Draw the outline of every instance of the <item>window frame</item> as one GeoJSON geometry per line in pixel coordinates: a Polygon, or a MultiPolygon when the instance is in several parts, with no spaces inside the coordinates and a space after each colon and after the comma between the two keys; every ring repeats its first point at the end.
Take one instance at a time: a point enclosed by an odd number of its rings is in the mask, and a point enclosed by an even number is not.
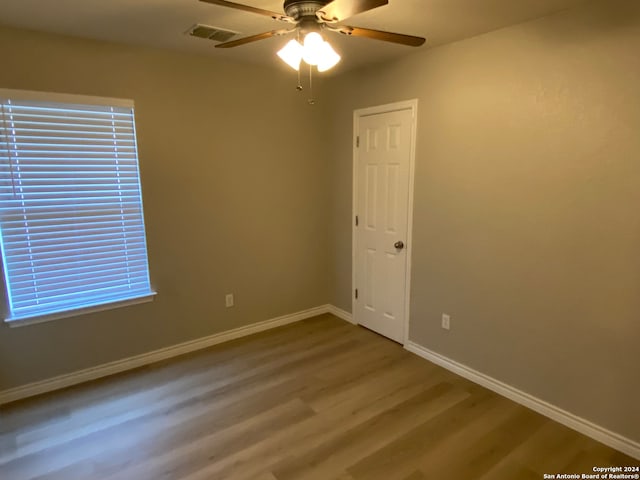
{"type": "MultiPolygon", "coordinates": [[[[3,322],[10,327],[17,327],[51,321],[66,318],[138,304],[151,302],[157,293],[153,287],[150,276],[149,258],[146,223],[144,216],[142,185],[140,170],[140,162],[137,145],[136,121],[134,104],[133,100],[115,98],[59,93],[8,89],[0,88],[0,97],[3,101],[10,100],[34,102],[67,104],[71,106],[75,105],[122,108],[130,108],[132,112],[133,135],[135,148],[135,161],[140,197],[140,214],[142,230],[144,234],[144,249],[146,260],[146,273],[149,280],[149,291],[126,298],[116,299],[107,299],[103,302],[91,305],[69,306],[64,310],[49,312],[42,312],[27,316],[18,316],[11,319],[9,277],[5,263],[6,258],[3,250],[1,264],[3,287],[3,313],[3,322]]],[[[0,243],[4,245],[4,239],[0,237],[0,243]]]]}

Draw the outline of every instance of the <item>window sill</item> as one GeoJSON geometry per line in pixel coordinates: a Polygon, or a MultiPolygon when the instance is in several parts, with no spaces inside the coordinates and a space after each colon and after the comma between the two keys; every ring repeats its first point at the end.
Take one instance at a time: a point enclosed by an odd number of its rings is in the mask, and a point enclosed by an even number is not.
{"type": "Polygon", "coordinates": [[[49,314],[30,317],[16,318],[13,319],[9,318],[4,320],[11,328],[20,327],[47,322],[65,318],[73,317],[91,313],[115,309],[127,306],[151,302],[155,298],[156,292],[151,293],[138,297],[97,305],[49,314]]]}

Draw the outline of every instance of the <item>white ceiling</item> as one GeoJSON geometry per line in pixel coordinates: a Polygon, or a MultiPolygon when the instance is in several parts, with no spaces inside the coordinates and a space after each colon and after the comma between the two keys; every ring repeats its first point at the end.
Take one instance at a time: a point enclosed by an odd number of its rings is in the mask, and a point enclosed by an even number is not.
{"type": "MultiPolygon", "coordinates": [[[[187,36],[185,32],[194,24],[201,23],[239,32],[244,36],[287,27],[285,23],[274,21],[267,17],[208,4],[193,0],[1,0],[0,4],[0,24],[11,26],[88,38],[157,47],[205,54],[214,57],[269,64],[276,62],[275,51],[287,41],[286,37],[277,37],[230,49],[215,49],[213,42],[187,36]]],[[[584,2],[584,0],[390,0],[389,5],[352,17],[345,22],[351,25],[427,37],[426,48],[451,42],[556,12],[584,2]]],[[[368,39],[336,35],[329,36],[330,41],[343,56],[340,71],[387,60],[414,52],[415,48],[396,45],[368,39]]],[[[281,12],[283,2],[279,0],[234,0],[248,5],[281,12]]]]}

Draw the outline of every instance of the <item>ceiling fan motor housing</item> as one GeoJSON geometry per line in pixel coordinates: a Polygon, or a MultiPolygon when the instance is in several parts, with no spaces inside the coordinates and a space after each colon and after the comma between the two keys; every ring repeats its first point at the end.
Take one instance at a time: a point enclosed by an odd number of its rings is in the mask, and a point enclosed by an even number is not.
{"type": "Polygon", "coordinates": [[[287,15],[299,21],[300,20],[307,17],[311,17],[316,18],[316,11],[328,4],[330,0],[285,0],[283,8],[287,15]]]}

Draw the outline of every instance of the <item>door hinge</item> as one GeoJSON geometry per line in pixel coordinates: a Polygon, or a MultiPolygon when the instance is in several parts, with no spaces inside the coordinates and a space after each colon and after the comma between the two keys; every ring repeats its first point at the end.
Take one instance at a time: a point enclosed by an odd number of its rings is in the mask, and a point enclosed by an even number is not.
{"type": "Polygon", "coordinates": [[[357,301],[358,297],[358,289],[355,289],[355,298],[357,301]]]}
{"type": "Polygon", "coordinates": [[[356,139],[356,147],[359,148],[360,144],[360,136],[358,135],[356,139]]]}
{"type": "Polygon", "coordinates": [[[355,226],[359,226],[359,217],[357,214],[355,217],[355,226]]]}

